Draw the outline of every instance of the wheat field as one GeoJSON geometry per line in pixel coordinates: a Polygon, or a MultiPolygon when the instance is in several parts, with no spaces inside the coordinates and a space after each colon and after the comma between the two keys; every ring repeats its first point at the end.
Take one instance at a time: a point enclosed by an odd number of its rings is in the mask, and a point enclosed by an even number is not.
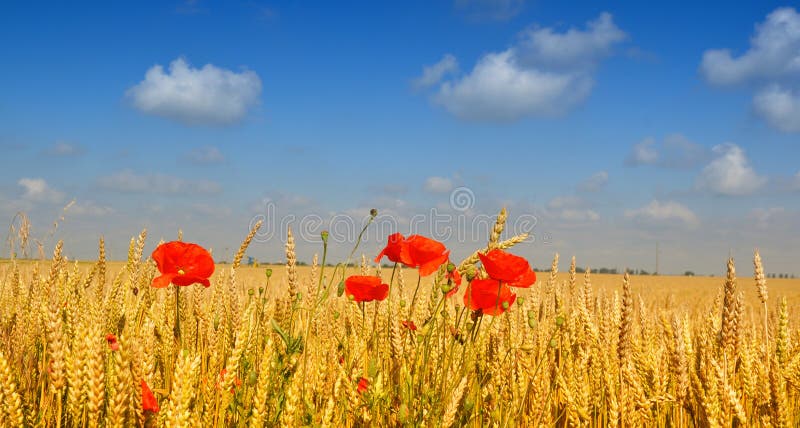
{"type": "MultiPolygon", "coordinates": [[[[550,272],[539,272],[535,286],[519,291],[517,300],[504,314],[492,317],[465,309],[460,294],[446,299],[441,287],[444,271],[421,279],[413,269],[383,269],[371,262],[374,253],[356,259],[355,267],[325,266],[317,255],[312,266],[297,267],[293,239],[288,239],[286,266],[239,266],[255,230],[244,241],[231,264],[218,265],[208,288],[198,285],[157,289],[149,286],[158,270],[145,249],[153,249],[144,232],[132,239],[127,262],[105,261],[104,243],[100,241],[97,261],[78,263],[64,259],[60,241],[49,260],[0,262],[0,419],[2,426],[69,427],[190,426],[194,427],[331,426],[477,426],[514,427],[545,426],[798,426],[800,422],[800,359],[797,317],[800,306],[800,280],[765,279],[760,259],[728,261],[726,278],[576,274],[574,258],[568,272],[558,272],[558,254],[550,272]],[[388,299],[358,304],[339,294],[340,282],[351,274],[380,275],[391,287],[388,299]],[[144,409],[144,383],[154,394],[159,410],[144,409]]],[[[520,237],[500,240],[505,218],[502,211],[485,248],[510,248],[520,237]]],[[[463,271],[475,270],[476,256],[454,263],[463,271]]]]}

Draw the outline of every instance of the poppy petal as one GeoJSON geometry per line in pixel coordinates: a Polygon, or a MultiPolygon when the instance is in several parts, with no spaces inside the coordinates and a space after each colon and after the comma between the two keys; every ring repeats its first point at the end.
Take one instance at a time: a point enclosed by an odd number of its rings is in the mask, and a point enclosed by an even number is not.
{"type": "Polygon", "coordinates": [[[388,284],[383,284],[380,277],[372,276],[367,276],[355,275],[348,277],[345,281],[345,288],[347,296],[352,296],[352,299],[357,302],[366,302],[376,300],[383,300],[388,296],[389,288],[388,284]]]}
{"type": "Polygon", "coordinates": [[[449,252],[446,252],[437,258],[432,259],[424,263],[419,266],[419,275],[424,277],[429,275],[435,272],[443,264],[447,261],[449,256],[449,252]]]}
{"type": "Polygon", "coordinates": [[[508,285],[513,287],[528,288],[536,282],[536,272],[530,270],[525,273],[514,280],[515,281],[508,282],[508,285]]]}
{"type": "Polygon", "coordinates": [[[152,287],[157,288],[163,288],[167,287],[171,282],[172,284],[173,278],[177,275],[171,274],[164,274],[154,278],[151,284],[152,287]]]}
{"type": "Polygon", "coordinates": [[[502,314],[506,310],[515,302],[516,296],[507,285],[492,279],[476,279],[471,282],[464,298],[465,305],[469,305],[472,310],[481,310],[484,314],[493,315],[493,316],[502,314]]]}
{"type": "Polygon", "coordinates": [[[143,378],[140,383],[142,392],[142,407],[143,411],[150,411],[156,413],[159,411],[159,407],[158,402],[153,393],[143,378]]]}
{"type": "MultiPolygon", "coordinates": [[[[511,284],[524,276],[518,283],[525,284],[525,282],[531,279],[530,273],[532,272],[529,262],[525,258],[511,254],[499,249],[494,249],[485,254],[478,254],[483,266],[490,278],[511,284]]],[[[521,286],[529,286],[533,283],[529,283],[521,286]]],[[[535,282],[535,273],[533,277],[535,282]]]]}

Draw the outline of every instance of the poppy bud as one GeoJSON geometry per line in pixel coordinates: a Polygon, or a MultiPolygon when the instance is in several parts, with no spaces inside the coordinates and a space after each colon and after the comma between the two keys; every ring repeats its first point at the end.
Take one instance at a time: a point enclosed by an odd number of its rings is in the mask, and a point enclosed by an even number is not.
{"type": "Polygon", "coordinates": [[[247,383],[250,387],[256,384],[258,376],[256,372],[252,370],[248,373],[247,383]]]}
{"type": "Polygon", "coordinates": [[[337,311],[336,310],[333,314],[334,319],[338,319],[340,317],[340,313],[337,311]]]}
{"type": "Polygon", "coordinates": [[[556,348],[557,346],[557,341],[555,339],[551,339],[549,342],[549,346],[552,348],[556,348]]]}
{"type": "Polygon", "coordinates": [[[399,302],[401,308],[405,308],[405,307],[407,303],[405,300],[401,300],[400,303],[399,302]]]}
{"type": "Polygon", "coordinates": [[[468,270],[465,275],[468,282],[469,280],[470,282],[475,278],[476,274],[474,270],[468,270]]]}
{"type": "Polygon", "coordinates": [[[378,210],[374,208],[373,207],[370,211],[370,215],[373,217],[376,217],[378,214],[378,210]]]}
{"type": "Polygon", "coordinates": [[[259,295],[262,295],[264,292],[264,287],[259,287],[258,289],[259,295]]]}
{"type": "Polygon", "coordinates": [[[254,295],[255,291],[255,290],[251,288],[251,289],[248,290],[248,295],[252,297],[254,295]]]}
{"type": "Polygon", "coordinates": [[[474,401],[468,395],[464,400],[463,407],[466,414],[470,413],[474,407],[474,401]]]}
{"type": "Polygon", "coordinates": [[[534,327],[535,329],[536,325],[537,322],[535,318],[529,318],[528,321],[528,326],[533,329],[534,327]]]}
{"type": "Polygon", "coordinates": [[[509,303],[507,301],[503,301],[501,305],[504,310],[507,310],[509,307],[509,303]]]}
{"type": "Polygon", "coordinates": [[[445,283],[440,286],[441,291],[445,294],[452,290],[452,285],[448,282],[449,283],[445,283]]]}
{"type": "Polygon", "coordinates": [[[447,271],[448,273],[452,273],[456,268],[456,266],[452,263],[448,263],[447,266],[447,271]]]}
{"type": "Polygon", "coordinates": [[[518,306],[520,306],[524,304],[524,297],[518,297],[516,300],[518,306]]]}
{"type": "Polygon", "coordinates": [[[342,295],[344,292],[345,287],[345,283],[344,281],[340,281],[337,288],[337,296],[342,296],[342,295]]]}
{"type": "Polygon", "coordinates": [[[323,230],[320,234],[322,241],[327,244],[329,236],[329,232],[327,230],[323,230]]]}
{"type": "Polygon", "coordinates": [[[272,275],[272,270],[271,268],[267,268],[265,271],[265,274],[267,278],[270,278],[272,275]]]}
{"type": "Polygon", "coordinates": [[[213,322],[213,326],[215,331],[217,330],[219,326],[220,320],[218,315],[215,315],[213,322]]]}
{"type": "Polygon", "coordinates": [[[563,326],[564,322],[565,322],[565,318],[562,316],[558,316],[556,319],[556,325],[559,327],[563,326]]]}

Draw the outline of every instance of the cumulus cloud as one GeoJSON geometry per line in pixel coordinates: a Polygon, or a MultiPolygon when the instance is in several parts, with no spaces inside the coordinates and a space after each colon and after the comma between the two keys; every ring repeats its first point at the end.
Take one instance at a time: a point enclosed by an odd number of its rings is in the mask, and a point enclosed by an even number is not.
{"type": "Polygon", "coordinates": [[[600,219],[600,215],[594,210],[587,206],[586,200],[573,195],[559,196],[554,198],[549,201],[546,207],[545,214],[553,218],[567,222],[594,222],[600,219]]]}
{"type": "Polygon", "coordinates": [[[223,163],[222,162],[226,159],[218,148],[211,146],[205,146],[203,147],[196,148],[187,153],[187,158],[191,163],[202,165],[223,163]]]}
{"type": "Polygon", "coordinates": [[[444,177],[433,176],[428,178],[427,178],[424,184],[424,190],[431,193],[445,193],[450,192],[453,188],[453,183],[451,179],[444,177]]]}
{"type": "Polygon", "coordinates": [[[216,182],[205,180],[188,180],[163,174],[137,174],[130,170],[124,170],[109,176],[103,177],[98,180],[98,186],[103,189],[123,193],[144,193],[167,194],[204,194],[217,193],[221,191],[221,186],[216,182]]]}
{"type": "Polygon", "coordinates": [[[631,166],[655,164],[659,157],[655,147],[656,143],[655,139],[651,137],[647,137],[639,143],[635,144],[626,159],[624,164],[631,166]]]}
{"type": "Polygon", "coordinates": [[[21,178],[17,183],[23,190],[22,199],[31,202],[36,202],[57,203],[63,201],[64,194],[61,192],[54,189],[42,178],[21,178]]]}
{"type": "Polygon", "coordinates": [[[773,84],[757,92],[754,97],[753,102],[753,106],[756,113],[765,120],[773,127],[781,131],[790,133],[795,132],[800,132],[800,92],[796,91],[773,84]]]}
{"type": "Polygon", "coordinates": [[[54,144],[46,148],[43,152],[45,155],[55,157],[66,157],[77,156],[82,154],[86,151],[82,147],[76,144],[63,141],[59,141],[54,144]]]}
{"type": "Polygon", "coordinates": [[[563,115],[587,98],[594,84],[593,72],[598,62],[609,55],[615,45],[625,39],[626,35],[614,24],[611,14],[603,13],[595,20],[588,22],[585,29],[571,28],[564,32],[559,32],[551,28],[532,28],[522,33],[520,39],[514,46],[502,51],[489,53],[480,58],[470,72],[443,81],[432,96],[434,102],[461,119],[481,121],[513,121],[525,117],[547,117],[563,115]]]}
{"type": "Polygon", "coordinates": [[[657,200],[653,200],[648,204],[639,208],[631,210],[627,210],[623,213],[626,218],[638,220],[646,223],[657,224],[681,223],[687,226],[693,227],[699,224],[699,220],[695,213],[686,206],[680,203],[673,201],[662,202],[657,200]]]}
{"type": "Polygon", "coordinates": [[[766,177],[759,176],[751,166],[749,161],[744,152],[738,145],[727,143],[715,146],[712,150],[714,158],[709,164],[704,167],[697,179],[696,184],[699,189],[708,190],[718,194],[734,196],[751,194],[763,186],[767,181],[766,177]]]}
{"type": "Polygon", "coordinates": [[[701,72],[709,83],[722,86],[743,85],[754,85],[758,88],[753,98],[753,108],[755,113],[774,128],[784,132],[800,132],[800,89],[798,85],[800,74],[800,16],[794,8],[778,8],[768,15],[765,21],[756,25],[755,34],[751,37],[749,50],[738,56],[734,56],[729,49],[719,49],[709,50],[704,53],[700,68],[701,72]]]}
{"type": "Polygon", "coordinates": [[[128,90],[126,94],[136,108],[145,113],[163,117],[186,124],[221,125],[230,125],[243,119],[250,108],[258,104],[262,86],[261,80],[255,72],[246,70],[238,73],[207,64],[201,68],[192,68],[182,57],[171,62],[167,71],[160,65],[153,66],[146,72],[144,80],[128,90]]]}
{"type": "Polygon", "coordinates": [[[612,15],[608,13],[602,13],[597,19],[587,22],[585,30],[571,28],[565,32],[558,32],[551,28],[542,28],[534,27],[523,32],[518,52],[521,64],[547,69],[562,69],[571,70],[576,68],[585,69],[594,67],[599,61],[610,55],[614,45],[626,39],[626,34],[614,24],[612,15]]]}
{"type": "Polygon", "coordinates": [[[786,7],[777,9],[769,14],[764,22],[756,25],[755,33],[750,40],[750,47],[748,51],[738,57],[734,57],[729,49],[716,49],[708,50],[704,53],[700,69],[702,73],[710,83],[718,85],[729,85],[738,84],[754,81],[772,80],[790,76],[796,76],[800,69],[800,16],[794,8],[786,7]]]}
{"type": "Polygon", "coordinates": [[[423,74],[412,82],[412,86],[417,89],[427,88],[438,84],[446,76],[458,71],[458,63],[456,58],[452,54],[447,54],[439,61],[432,65],[423,67],[423,74]]]}
{"type": "Polygon", "coordinates": [[[672,134],[667,136],[660,142],[649,136],[633,146],[624,163],[628,166],[654,165],[666,168],[685,169],[697,166],[708,159],[708,150],[704,147],[691,141],[681,134],[672,134]]]}
{"type": "Polygon", "coordinates": [[[578,185],[578,189],[585,192],[596,192],[602,190],[608,182],[608,171],[599,171],[588,178],[578,185]]]}

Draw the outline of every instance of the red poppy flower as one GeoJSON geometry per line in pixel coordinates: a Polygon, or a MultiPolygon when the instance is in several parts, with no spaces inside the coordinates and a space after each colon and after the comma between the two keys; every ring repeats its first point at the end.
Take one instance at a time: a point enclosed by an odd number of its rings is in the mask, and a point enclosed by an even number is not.
{"type": "Polygon", "coordinates": [[[359,394],[363,393],[364,392],[368,389],[369,385],[369,382],[367,378],[361,377],[359,380],[357,388],[359,394]]]}
{"type": "Polygon", "coordinates": [[[384,256],[397,263],[401,263],[407,267],[418,268],[420,276],[427,276],[434,272],[444,263],[448,260],[449,252],[441,242],[419,235],[411,235],[405,239],[401,233],[396,233],[389,236],[387,245],[375,259],[376,264],[384,256]]]}
{"type": "Polygon", "coordinates": [[[156,263],[161,275],[153,279],[152,286],[158,288],[165,288],[171,283],[177,286],[186,286],[196,283],[200,283],[207,287],[211,286],[208,279],[213,273],[215,268],[213,259],[209,252],[197,244],[174,241],[159,245],[152,254],[152,258],[156,263]]]}
{"type": "Polygon", "coordinates": [[[509,286],[527,288],[531,286],[536,280],[536,273],[531,269],[527,260],[521,257],[511,254],[499,249],[494,249],[485,254],[478,254],[484,268],[491,279],[504,282],[509,286]]]}
{"type": "Polygon", "coordinates": [[[375,300],[382,301],[388,296],[389,290],[388,284],[382,283],[381,278],[376,276],[365,276],[355,275],[348,277],[345,281],[345,289],[348,296],[352,296],[353,300],[359,302],[366,302],[375,300]]]}
{"type": "Polygon", "coordinates": [[[109,348],[113,351],[118,351],[120,346],[115,335],[111,333],[108,333],[105,338],[107,341],[109,348]]]}
{"type": "Polygon", "coordinates": [[[142,407],[143,411],[150,411],[156,414],[159,410],[159,406],[157,400],[144,379],[140,381],[142,393],[142,407]]]}
{"type": "Polygon", "coordinates": [[[404,327],[412,331],[416,331],[417,330],[417,326],[415,324],[412,320],[405,320],[407,321],[402,321],[401,324],[404,327]]]}
{"type": "Polygon", "coordinates": [[[377,264],[385,255],[390,261],[407,265],[411,264],[409,260],[403,258],[403,253],[402,249],[405,244],[405,237],[400,233],[394,233],[388,237],[386,246],[374,260],[377,264]]]}
{"type": "Polygon", "coordinates": [[[496,316],[501,314],[507,310],[516,300],[516,294],[513,293],[508,285],[499,281],[491,279],[475,279],[469,285],[464,297],[464,304],[474,311],[480,310],[485,314],[496,316]]]}
{"type": "Polygon", "coordinates": [[[448,261],[449,252],[441,242],[419,235],[412,235],[406,238],[405,244],[402,248],[403,252],[403,259],[410,261],[405,265],[412,267],[419,268],[419,276],[427,276],[433,273],[444,263],[448,261]]]}

